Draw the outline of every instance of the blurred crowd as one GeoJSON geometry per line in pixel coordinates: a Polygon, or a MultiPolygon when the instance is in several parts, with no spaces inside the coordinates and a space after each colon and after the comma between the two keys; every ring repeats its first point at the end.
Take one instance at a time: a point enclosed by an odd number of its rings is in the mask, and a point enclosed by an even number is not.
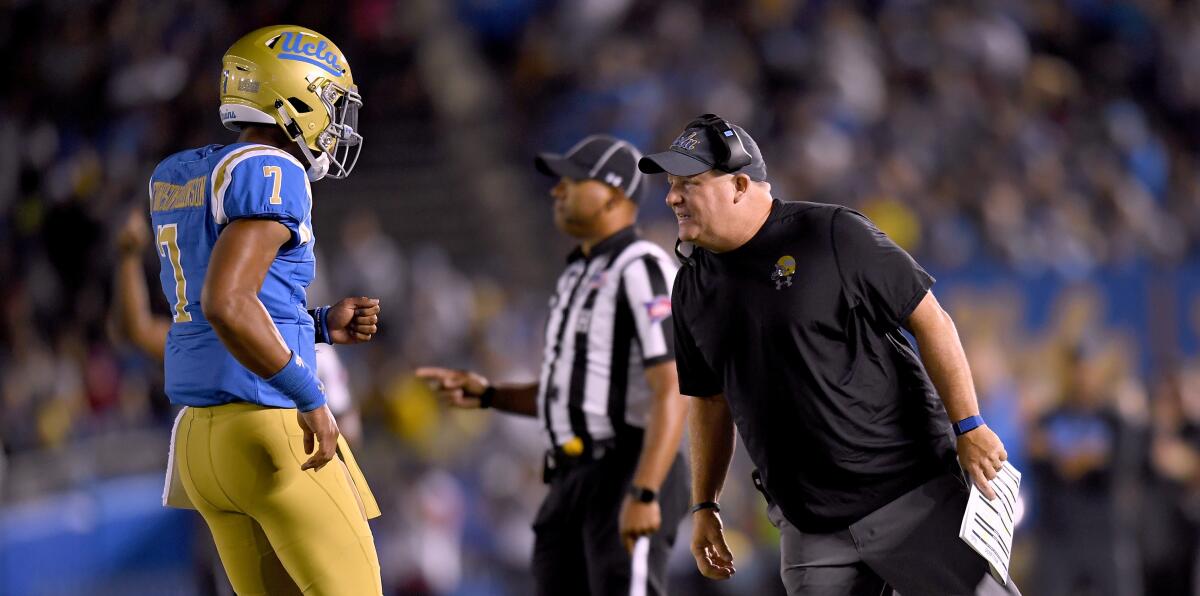
{"type": "Polygon", "coordinates": [[[1102,265],[1176,261],[1195,251],[1200,217],[1196,155],[1200,101],[1200,7],[1185,2],[1100,0],[933,2],[901,0],[884,2],[770,1],[740,3],[736,9],[719,2],[584,2],[534,14],[522,26],[490,35],[489,50],[523,100],[525,123],[542,144],[562,145],[590,130],[611,130],[643,147],[665,146],[691,115],[712,110],[752,131],[765,153],[775,194],[793,200],[820,200],[856,206],[874,217],[927,263],[944,267],[963,266],[979,258],[997,258],[1023,274],[1048,270],[1081,279],[1102,265]]]}
{"type": "MultiPolygon", "coordinates": [[[[401,119],[427,119],[431,131],[452,130],[438,118],[459,88],[437,96],[418,60],[435,31],[464,30],[465,52],[485,64],[503,116],[518,132],[502,150],[535,195],[548,187],[528,166],[534,150],[563,150],[584,134],[608,131],[647,150],[664,147],[693,115],[712,111],[746,127],[762,147],[776,198],[846,204],[861,209],[944,282],[935,287],[960,326],[985,414],[1024,476],[1024,508],[1012,573],[1029,594],[1194,594],[1200,531],[1200,283],[1176,287],[1200,267],[1200,4],[1165,0],[805,1],[580,0],[257,2],[123,0],[112,2],[10,2],[0,7],[0,38],[10,71],[0,108],[0,508],[108,471],[89,447],[99,438],[150,429],[164,460],[172,410],[161,390],[161,367],[124,344],[110,320],[115,233],[129,211],[143,206],[146,176],[157,161],[175,150],[233,139],[215,117],[220,54],[238,35],[280,20],[311,26],[339,41],[363,92],[366,153],[355,177],[385,174],[400,184],[421,173],[389,166],[386,153],[371,160],[371,127],[401,119]],[[82,458],[57,484],[26,462],[82,458]],[[1130,270],[1152,287],[1115,287],[1096,280],[1130,270]],[[1176,296],[1165,303],[1128,297],[1154,293],[1176,296]],[[1035,317],[1031,295],[1047,304],[1035,317]]],[[[355,292],[382,298],[381,336],[368,346],[339,349],[363,428],[357,454],[385,510],[375,529],[386,586],[396,594],[527,593],[531,521],[540,496],[541,437],[535,423],[488,414],[448,411],[408,373],[419,363],[471,366],[498,380],[525,380],[536,374],[549,278],[530,286],[456,256],[472,237],[407,237],[347,185],[336,218],[315,218],[320,273],[309,297],[318,305],[355,292]]],[[[739,457],[723,502],[740,573],[729,585],[700,580],[686,551],[675,553],[674,582],[685,595],[778,592],[776,537],[739,457]]],[[[643,191],[643,226],[650,237],[669,245],[674,230],[658,180],[643,191]]],[[[563,247],[534,201],[529,211],[508,216],[536,218],[552,273],[563,247]]],[[[146,254],[147,273],[158,312],[157,256],[146,254]]],[[[461,210],[477,209],[487,197],[459,196],[461,210]]],[[[318,203],[332,191],[325,181],[315,187],[318,203]]]]}

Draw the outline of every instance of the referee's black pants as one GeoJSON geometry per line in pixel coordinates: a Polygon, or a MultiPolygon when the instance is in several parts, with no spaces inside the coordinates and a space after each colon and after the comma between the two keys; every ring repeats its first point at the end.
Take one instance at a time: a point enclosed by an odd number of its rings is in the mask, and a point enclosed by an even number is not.
{"type": "Polygon", "coordinates": [[[570,465],[559,465],[551,476],[549,492],[534,521],[535,541],[533,568],[539,596],[666,595],[666,565],[679,523],[686,513],[690,496],[686,466],[679,454],[660,488],[658,497],[662,523],[659,531],[647,540],[641,540],[632,554],[624,549],[619,532],[619,512],[630,485],[641,450],[641,436],[618,442],[616,447],[597,459],[570,465]]]}

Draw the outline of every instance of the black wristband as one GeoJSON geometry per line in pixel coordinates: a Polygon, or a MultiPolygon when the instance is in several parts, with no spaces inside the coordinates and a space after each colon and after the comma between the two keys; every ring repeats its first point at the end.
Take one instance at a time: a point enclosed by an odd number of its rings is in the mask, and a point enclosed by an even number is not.
{"type": "Polygon", "coordinates": [[[690,513],[694,514],[702,510],[711,509],[715,512],[720,512],[720,508],[718,503],[713,501],[706,501],[693,505],[690,509],[690,513]]]}
{"type": "Polygon", "coordinates": [[[315,343],[333,344],[328,328],[327,315],[330,306],[324,306],[313,309],[307,311],[314,321],[315,337],[314,336],[315,343]]]}
{"type": "Polygon", "coordinates": [[[484,409],[491,408],[495,396],[498,390],[493,386],[489,385],[479,396],[480,404],[480,408],[484,409]]]}
{"type": "Polygon", "coordinates": [[[629,489],[629,493],[636,501],[643,503],[652,503],[657,499],[657,495],[656,491],[637,485],[631,485],[629,489]]]}

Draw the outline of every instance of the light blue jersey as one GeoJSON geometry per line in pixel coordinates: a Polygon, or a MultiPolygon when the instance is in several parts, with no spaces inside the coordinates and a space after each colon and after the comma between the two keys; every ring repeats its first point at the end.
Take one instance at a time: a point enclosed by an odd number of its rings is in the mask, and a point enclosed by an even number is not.
{"type": "Polygon", "coordinates": [[[292,156],[279,149],[259,144],[238,143],[226,146],[214,145],[184,151],[166,158],[156,167],[150,182],[150,208],[155,242],[161,263],[160,280],[164,294],[171,305],[174,322],[168,334],[165,353],[166,394],[174,404],[205,407],[240,401],[275,407],[295,408],[293,402],[239,363],[223,345],[203,315],[200,298],[212,250],[225,225],[242,218],[277,220],[291,231],[291,238],[279,251],[268,272],[258,296],[290,349],[310,366],[315,366],[313,321],[306,311],[306,289],[316,273],[311,224],[311,191],[304,167],[292,156]]]}

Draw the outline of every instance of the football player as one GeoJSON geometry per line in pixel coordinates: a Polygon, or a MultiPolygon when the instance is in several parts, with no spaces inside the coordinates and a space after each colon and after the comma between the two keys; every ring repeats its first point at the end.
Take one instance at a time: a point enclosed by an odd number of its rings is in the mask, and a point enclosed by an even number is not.
{"type": "Polygon", "coordinates": [[[375,331],[376,300],[351,299],[308,313],[304,291],[315,274],[310,183],[326,177],[345,178],[353,168],[363,141],[355,126],[361,101],[344,54],[325,36],[298,26],[270,26],[245,35],[224,54],[220,91],[222,124],[240,134],[236,143],[188,149],[164,159],[155,169],[149,185],[153,240],[161,261],[160,282],[174,315],[164,350],[165,391],[173,403],[184,406],[175,423],[164,500],[169,505],[197,509],[210,528],[225,569],[237,594],[380,594],[379,564],[367,520],[380,512],[339,430],[314,371],[314,343],[354,343],[369,340],[375,331]]]}
{"type": "MultiPolygon", "coordinates": [[[[128,216],[118,232],[116,242],[118,257],[114,273],[114,303],[118,334],[144,354],[162,362],[167,335],[172,323],[171,316],[153,314],[149,302],[149,291],[143,272],[143,252],[151,245],[144,212],[133,210],[128,216]]],[[[354,446],[361,439],[361,413],[353,401],[346,368],[332,345],[317,343],[315,347],[317,376],[325,391],[328,405],[338,423],[339,433],[354,446]]],[[[377,324],[380,306],[376,305],[365,308],[356,308],[360,298],[346,298],[331,307],[333,319],[351,316],[351,327],[368,328],[377,324]]]]}

